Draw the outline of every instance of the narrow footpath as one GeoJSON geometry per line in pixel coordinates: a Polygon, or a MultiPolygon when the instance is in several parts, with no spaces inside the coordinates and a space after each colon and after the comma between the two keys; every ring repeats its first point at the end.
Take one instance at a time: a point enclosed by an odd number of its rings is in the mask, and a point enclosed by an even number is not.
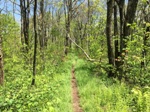
{"type": "Polygon", "coordinates": [[[72,86],[72,98],[73,108],[73,112],[83,112],[83,111],[79,103],[80,101],[79,102],[80,99],[78,94],[77,83],[75,76],[75,72],[74,65],[72,65],[72,69],[71,72],[72,78],[71,82],[72,86]]]}

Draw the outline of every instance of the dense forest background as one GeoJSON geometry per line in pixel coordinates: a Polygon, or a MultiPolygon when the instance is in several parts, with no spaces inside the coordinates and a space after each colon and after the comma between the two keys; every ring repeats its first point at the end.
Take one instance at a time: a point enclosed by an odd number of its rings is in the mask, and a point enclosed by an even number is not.
{"type": "Polygon", "coordinates": [[[80,99],[80,105],[85,112],[150,112],[150,30],[150,0],[0,0],[0,86],[0,111],[5,112],[72,112],[71,86],[70,82],[71,78],[71,71],[73,65],[74,67],[80,99]]]}

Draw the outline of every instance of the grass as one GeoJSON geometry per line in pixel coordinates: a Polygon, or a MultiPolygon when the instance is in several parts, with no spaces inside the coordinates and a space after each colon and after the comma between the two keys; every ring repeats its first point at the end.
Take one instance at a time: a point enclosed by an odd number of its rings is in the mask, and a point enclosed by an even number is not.
{"type": "Polygon", "coordinates": [[[89,63],[81,59],[78,59],[76,63],[75,73],[76,75],[78,86],[80,98],[80,104],[85,112],[150,112],[150,93],[149,95],[150,92],[148,88],[147,92],[142,93],[142,90],[140,89],[136,89],[136,87],[131,88],[124,83],[122,81],[121,83],[114,79],[110,79],[106,77],[106,73],[102,73],[96,76],[94,72],[91,72],[91,68],[89,63]],[[145,93],[145,97],[144,95],[145,93]]]}

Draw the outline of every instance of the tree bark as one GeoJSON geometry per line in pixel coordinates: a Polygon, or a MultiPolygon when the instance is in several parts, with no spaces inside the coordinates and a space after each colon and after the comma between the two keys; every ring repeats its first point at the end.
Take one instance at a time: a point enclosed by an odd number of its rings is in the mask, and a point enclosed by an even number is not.
{"type": "Polygon", "coordinates": [[[40,50],[40,54],[42,61],[41,65],[41,69],[44,70],[44,62],[45,64],[44,60],[45,56],[44,57],[44,52],[46,44],[46,36],[44,22],[44,0],[41,0],[40,3],[40,8],[39,23],[39,27],[38,25],[39,31],[39,36],[40,50]]]}
{"type": "MultiPolygon", "coordinates": [[[[69,0],[65,1],[65,4],[67,9],[65,9],[65,13],[67,10],[67,18],[65,18],[66,22],[66,31],[65,44],[65,55],[67,55],[68,54],[69,44],[70,30],[70,25],[72,17],[72,0],[69,0]]],[[[71,46],[71,41],[70,44],[71,46]]],[[[64,7],[65,7],[65,6],[64,5],[64,7]]]]}
{"type": "Polygon", "coordinates": [[[25,43],[25,50],[28,54],[29,46],[29,21],[30,7],[30,2],[31,1],[27,0],[27,3],[26,0],[20,0],[20,4],[21,16],[21,26],[22,24],[21,29],[21,34],[22,32],[21,36],[23,35],[24,37],[24,39],[21,37],[22,41],[23,46],[25,43]]]}
{"type": "Polygon", "coordinates": [[[34,50],[33,63],[33,76],[31,85],[35,85],[35,81],[36,69],[36,61],[37,47],[37,35],[36,22],[36,16],[37,4],[37,0],[33,1],[35,2],[34,7],[34,19],[33,17],[34,21],[33,19],[34,27],[34,34],[35,32],[34,37],[34,50]]]}
{"type": "Polygon", "coordinates": [[[125,4],[125,0],[121,0],[117,1],[119,8],[120,22],[120,52],[122,52],[123,46],[123,28],[125,17],[124,18],[125,12],[124,6],[125,4]]]}
{"type": "Polygon", "coordinates": [[[114,9],[114,31],[115,43],[114,41],[115,49],[115,65],[118,71],[119,66],[118,63],[119,52],[119,48],[118,35],[118,25],[117,16],[118,10],[117,9],[117,5],[115,2],[114,9]]]}
{"type": "Polygon", "coordinates": [[[40,49],[41,51],[44,47],[44,41],[45,43],[44,39],[45,41],[44,28],[44,0],[41,0],[40,3],[40,13],[39,17],[40,15],[39,24],[39,39],[40,45],[40,49]]]}
{"type": "Polygon", "coordinates": [[[110,67],[108,75],[109,77],[113,77],[114,75],[113,71],[114,63],[114,55],[113,51],[112,38],[112,31],[111,33],[112,29],[112,16],[113,10],[114,0],[107,0],[107,16],[106,31],[107,42],[108,52],[107,50],[108,55],[109,65],[113,66],[111,67],[110,67]]]}
{"type": "Polygon", "coordinates": [[[22,46],[24,44],[23,31],[24,30],[23,27],[24,26],[23,21],[23,16],[24,18],[23,11],[23,7],[22,0],[20,0],[20,5],[21,17],[21,40],[22,46]]]}

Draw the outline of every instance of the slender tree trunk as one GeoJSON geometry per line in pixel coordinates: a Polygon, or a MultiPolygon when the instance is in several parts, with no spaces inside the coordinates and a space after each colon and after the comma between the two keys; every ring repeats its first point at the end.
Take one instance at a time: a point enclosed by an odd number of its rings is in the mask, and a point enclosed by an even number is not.
{"type": "Polygon", "coordinates": [[[31,85],[35,85],[35,81],[36,69],[36,61],[37,47],[37,35],[36,22],[36,16],[37,4],[37,0],[34,0],[35,4],[34,5],[34,21],[33,19],[34,27],[34,34],[35,32],[34,37],[34,51],[33,64],[33,76],[31,85]]]}
{"type": "Polygon", "coordinates": [[[112,29],[112,16],[113,10],[114,0],[107,0],[107,19],[106,30],[107,42],[108,52],[107,50],[108,54],[108,56],[109,64],[113,67],[110,67],[108,75],[109,77],[113,77],[114,75],[113,70],[112,70],[114,66],[114,56],[113,52],[112,37],[112,31],[111,33],[112,29]]]}
{"type": "Polygon", "coordinates": [[[26,45],[25,48],[27,53],[28,53],[29,47],[29,17],[28,10],[29,12],[28,7],[29,9],[28,5],[29,6],[28,2],[29,4],[29,0],[27,0],[27,4],[26,5],[26,0],[23,0],[23,5],[24,3],[23,7],[24,5],[24,10],[23,11],[24,15],[23,20],[24,18],[24,30],[23,34],[24,32],[25,45],[26,45]]]}
{"type": "Polygon", "coordinates": [[[27,9],[26,18],[26,42],[27,48],[27,52],[29,52],[29,21],[30,7],[30,0],[27,0],[27,7],[26,11],[27,9]]]}
{"type": "MultiPolygon", "coordinates": [[[[2,45],[2,34],[1,36],[2,29],[0,29],[0,85],[3,85],[4,81],[4,75],[3,62],[3,58],[2,45]]],[[[2,21],[0,21],[0,26],[2,25],[2,21]]],[[[0,15],[1,13],[2,9],[1,11],[0,9],[0,15]]],[[[1,28],[2,27],[0,27],[0,28],[1,28]]]]}
{"type": "MultiPolygon", "coordinates": [[[[67,55],[68,49],[68,42],[67,33],[67,29],[65,32],[66,34],[64,42],[64,48],[65,46],[64,51],[65,55],[67,55]]],[[[67,2],[66,0],[63,0],[64,4],[64,8],[65,20],[65,28],[67,28],[67,10],[66,6],[67,2]]]]}
{"type": "Polygon", "coordinates": [[[44,70],[44,57],[45,59],[44,54],[44,52],[45,48],[44,50],[45,46],[45,42],[46,38],[45,40],[46,36],[45,33],[44,20],[44,0],[41,0],[40,3],[40,13],[39,17],[40,15],[39,22],[39,36],[40,50],[40,54],[42,61],[41,66],[42,64],[41,69],[44,70]]]}
{"type": "Polygon", "coordinates": [[[118,35],[118,27],[117,14],[117,6],[115,2],[114,9],[114,31],[115,41],[114,46],[115,44],[115,65],[117,69],[117,72],[119,67],[118,62],[119,52],[119,48],[118,35]]]}
{"type": "Polygon", "coordinates": [[[29,48],[29,21],[30,7],[30,1],[29,0],[25,1],[27,0],[20,0],[20,4],[21,16],[21,26],[22,24],[21,29],[21,36],[22,36],[24,36],[24,39],[21,37],[22,42],[23,46],[25,43],[25,50],[28,54],[29,48]]]}
{"type": "Polygon", "coordinates": [[[70,27],[69,29],[70,25],[67,21],[66,25],[67,23],[66,28],[66,32],[65,45],[65,55],[69,54],[68,53],[69,41],[69,37],[70,27]]]}
{"type": "Polygon", "coordinates": [[[22,5],[23,1],[21,0],[20,1],[20,5],[21,17],[21,40],[22,46],[24,44],[23,31],[24,30],[23,25],[24,25],[23,20],[24,15],[23,14],[23,3],[22,5]]]}
{"type": "Polygon", "coordinates": [[[3,63],[3,58],[2,45],[2,38],[0,34],[0,85],[3,85],[4,81],[4,76],[3,63]]]}
{"type": "Polygon", "coordinates": [[[125,9],[124,11],[125,0],[120,0],[118,4],[119,8],[120,22],[120,52],[122,52],[123,46],[123,31],[124,19],[124,15],[125,11],[124,13],[125,9]]]}
{"type": "Polygon", "coordinates": [[[67,14],[66,23],[66,32],[65,45],[65,55],[69,54],[68,53],[69,45],[69,41],[71,45],[71,41],[69,40],[70,34],[70,25],[72,17],[72,0],[67,0],[67,2],[65,2],[67,8],[66,10],[65,8],[65,13],[67,9],[67,14]]]}
{"type": "Polygon", "coordinates": [[[44,35],[45,37],[44,32],[44,0],[41,0],[40,3],[40,19],[39,24],[40,22],[39,26],[40,28],[39,27],[40,30],[39,35],[40,33],[39,37],[40,45],[40,49],[42,50],[44,46],[44,37],[45,39],[44,35]]]}
{"type": "MultiPolygon", "coordinates": [[[[89,27],[91,22],[91,18],[90,18],[91,16],[90,12],[91,12],[91,9],[90,9],[91,6],[90,6],[90,0],[88,0],[88,13],[87,13],[88,18],[87,18],[88,20],[86,25],[88,24],[89,27]]],[[[87,51],[90,54],[90,49],[89,49],[89,46],[90,46],[89,36],[90,36],[89,32],[85,31],[87,33],[87,36],[86,37],[87,37],[86,42],[87,43],[87,51]]],[[[85,27],[86,28],[86,27],[85,27]]],[[[86,30],[86,29],[85,30],[86,30]]]]}

